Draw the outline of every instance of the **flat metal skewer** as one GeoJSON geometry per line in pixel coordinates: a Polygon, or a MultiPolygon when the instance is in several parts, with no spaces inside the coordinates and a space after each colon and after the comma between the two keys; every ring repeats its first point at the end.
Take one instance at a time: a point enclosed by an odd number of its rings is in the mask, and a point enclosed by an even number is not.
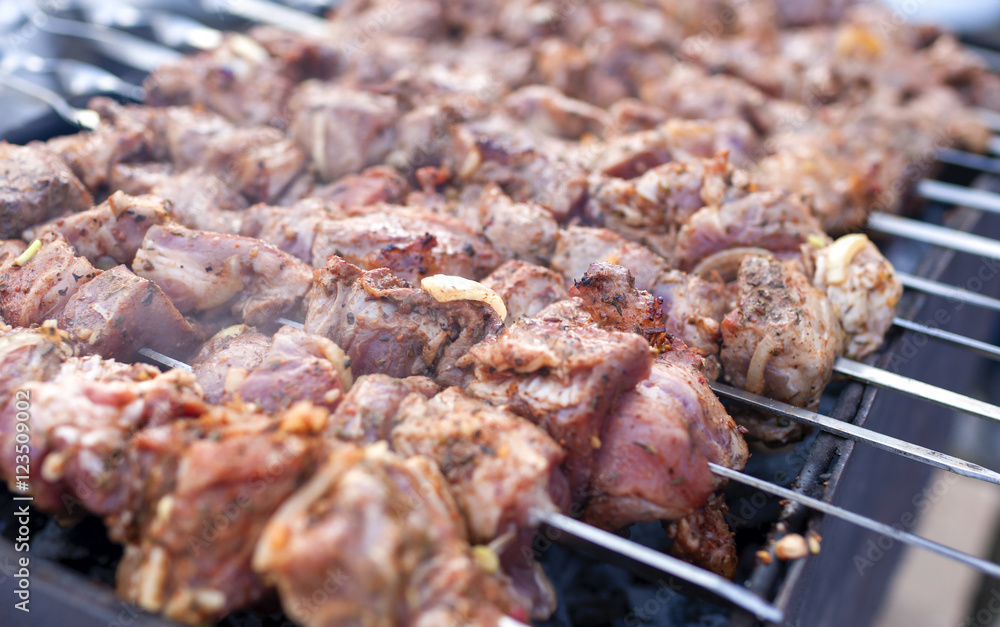
{"type": "Polygon", "coordinates": [[[93,130],[100,125],[100,115],[94,110],[77,108],[70,105],[66,99],[49,89],[17,76],[8,74],[0,74],[0,86],[8,87],[43,102],[56,112],[64,120],[85,130],[93,130]]]}
{"type": "Polygon", "coordinates": [[[695,585],[722,600],[746,610],[761,620],[778,623],[784,619],[783,612],[746,588],[707,570],[654,550],[561,514],[546,513],[540,516],[540,521],[551,529],[558,530],[560,542],[565,534],[570,541],[565,543],[585,550],[596,548],[603,559],[628,568],[636,565],[671,575],[679,579],[695,585]]]}
{"type": "Polygon", "coordinates": [[[924,179],[917,184],[916,193],[924,199],[996,213],[1000,213],[1000,195],[989,191],[957,185],[929,179],[924,179]]]}
{"type": "Polygon", "coordinates": [[[991,130],[1000,132],[1000,113],[988,109],[978,108],[975,110],[984,125],[991,130]]]}
{"type": "Polygon", "coordinates": [[[957,301],[994,310],[1000,312],[1000,300],[977,292],[935,281],[918,276],[905,273],[897,272],[897,276],[902,284],[908,288],[946,298],[953,301],[957,301]]]}
{"type": "Polygon", "coordinates": [[[738,401],[745,405],[815,427],[841,437],[868,444],[885,451],[963,476],[994,484],[1000,486],[1000,474],[976,464],[930,449],[849,423],[736,388],[720,382],[711,382],[710,386],[717,395],[738,401]]]}
{"type": "Polygon", "coordinates": [[[993,577],[1000,577],[1000,565],[952,548],[928,539],[849,511],[821,500],[810,497],[710,462],[709,467],[714,474],[740,483],[788,500],[802,504],[828,515],[838,518],[909,545],[927,550],[949,558],[974,568],[993,577]]]}
{"type": "Polygon", "coordinates": [[[201,0],[204,10],[235,15],[253,21],[284,28],[303,35],[320,38],[329,37],[332,32],[331,23],[324,19],[312,15],[306,12],[263,0],[201,0]]]}
{"type": "Polygon", "coordinates": [[[884,388],[893,390],[973,415],[1000,422],[1000,407],[914,379],[856,361],[838,357],[834,364],[834,371],[852,378],[884,388]]]}
{"type": "Polygon", "coordinates": [[[893,322],[894,326],[918,333],[934,339],[957,345],[991,359],[1000,360],[1000,347],[955,333],[896,317],[893,322]]]}
{"type": "Polygon", "coordinates": [[[940,149],[937,156],[939,161],[949,164],[989,173],[1000,174],[1000,159],[974,153],[952,149],[940,149]]]}
{"type": "Polygon", "coordinates": [[[879,212],[875,212],[869,215],[867,225],[872,230],[932,244],[963,252],[1000,260],[1000,242],[993,239],[911,219],[879,212]]]}

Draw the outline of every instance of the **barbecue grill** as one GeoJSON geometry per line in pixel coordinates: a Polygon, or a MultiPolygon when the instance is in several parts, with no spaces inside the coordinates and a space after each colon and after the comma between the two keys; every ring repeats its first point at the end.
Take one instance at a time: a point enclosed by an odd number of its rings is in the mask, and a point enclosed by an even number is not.
{"type": "MultiPolygon", "coordinates": [[[[835,368],[844,380],[829,387],[819,412],[802,410],[717,383],[713,388],[728,404],[749,406],[817,428],[811,437],[791,448],[755,452],[744,474],[714,466],[713,471],[731,477],[727,497],[741,555],[740,585],[730,585],[654,550],[666,541],[658,525],[637,525],[627,540],[558,515],[545,520],[535,547],[560,596],[561,608],[548,625],[671,624],[686,621],[744,626],[772,621],[795,625],[865,624],[872,619],[905,544],[938,552],[1000,579],[999,566],[912,535],[913,522],[901,522],[935,467],[999,485],[1000,474],[937,452],[953,430],[956,411],[990,421],[1000,421],[1000,408],[968,396],[971,384],[1000,354],[998,347],[939,327],[996,331],[1000,304],[1000,241],[990,238],[1000,233],[1000,159],[941,149],[937,174],[918,183],[915,194],[927,201],[914,219],[871,213],[868,226],[899,271],[907,290],[897,309],[897,321],[882,350],[859,363],[839,358],[835,368]],[[756,554],[789,533],[822,538],[820,553],[794,561],[756,559],[756,554]],[[882,552],[875,557],[868,548],[871,542],[882,552]]],[[[213,11],[158,12],[160,25],[143,23],[126,34],[124,17],[107,17],[112,28],[96,25],[96,13],[47,18],[39,25],[54,56],[88,61],[53,65],[22,54],[15,68],[29,73],[0,75],[3,87],[26,94],[24,120],[4,136],[15,143],[47,138],[91,123],[90,115],[78,106],[96,92],[132,98],[144,71],[181,50],[213,45],[213,28],[243,28],[261,21],[272,21],[301,32],[316,31],[319,1],[281,10],[258,0],[219,3],[213,11]]],[[[64,620],[83,625],[171,625],[116,598],[111,587],[120,550],[106,540],[100,522],[93,518],[66,529],[38,512],[32,517],[32,619],[17,614],[4,624],[42,624],[64,620]]],[[[17,557],[13,549],[15,496],[3,490],[0,501],[0,598],[13,598],[17,557]]],[[[275,605],[228,618],[227,624],[279,625],[287,622],[275,605]]],[[[175,368],[186,365],[146,350],[150,362],[175,368]]],[[[983,113],[994,130],[1000,131],[1000,115],[983,113]]],[[[1000,155],[1000,137],[991,148],[1000,155]]]]}

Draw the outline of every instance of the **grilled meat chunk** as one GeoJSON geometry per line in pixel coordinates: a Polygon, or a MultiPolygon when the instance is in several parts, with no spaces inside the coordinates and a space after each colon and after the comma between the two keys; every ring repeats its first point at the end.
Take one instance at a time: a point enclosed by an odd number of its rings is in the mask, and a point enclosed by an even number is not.
{"type": "Polygon", "coordinates": [[[485,303],[470,301],[439,302],[422,289],[412,287],[386,269],[364,271],[338,257],[331,257],[324,268],[316,270],[314,284],[308,295],[305,328],[307,332],[328,337],[345,350],[355,374],[381,373],[396,377],[426,375],[445,385],[461,384],[466,372],[457,362],[472,346],[500,332],[504,325],[493,309],[485,303]]]}
{"type": "Polygon", "coordinates": [[[30,381],[46,381],[55,376],[64,361],[73,355],[72,345],[64,341],[64,337],[50,325],[35,329],[14,328],[0,324],[0,407],[6,406],[18,388],[23,384],[30,381]]]}
{"type": "Polygon", "coordinates": [[[735,576],[737,563],[737,550],[733,534],[725,520],[728,508],[722,495],[712,495],[706,504],[694,512],[677,521],[670,522],[664,525],[673,541],[669,551],[674,556],[707,569],[731,580],[735,576]]]}
{"type": "Polygon", "coordinates": [[[883,342],[885,334],[894,322],[895,306],[902,294],[902,286],[891,264],[865,235],[848,235],[815,253],[813,285],[825,293],[842,328],[845,339],[844,354],[853,359],[860,359],[877,349],[883,342]]]}
{"type": "Polygon", "coordinates": [[[825,238],[821,225],[812,215],[809,208],[792,195],[780,192],[756,192],[735,200],[702,208],[691,216],[678,233],[675,262],[679,268],[691,271],[701,261],[714,254],[732,248],[755,247],[775,252],[798,251],[801,245],[813,237],[825,238]]]}
{"type": "Polygon", "coordinates": [[[319,222],[312,252],[312,262],[315,267],[322,267],[328,258],[335,255],[365,269],[387,268],[401,278],[412,281],[435,274],[446,274],[478,279],[484,277],[501,263],[501,259],[489,242],[471,228],[456,218],[418,209],[402,207],[393,208],[344,219],[319,222]]]}
{"type": "Polygon", "coordinates": [[[19,237],[24,229],[51,218],[89,208],[92,204],[92,198],[87,190],[70,169],[58,156],[41,145],[18,146],[5,143],[0,143],[0,239],[19,237]]]}
{"type": "Polygon", "coordinates": [[[509,260],[481,281],[484,285],[493,290],[501,297],[507,309],[508,315],[507,320],[513,322],[521,318],[533,316],[546,307],[568,297],[566,282],[562,276],[546,268],[517,260],[509,260]]]}
{"type": "Polygon", "coordinates": [[[331,183],[317,187],[309,195],[324,201],[341,205],[349,209],[384,204],[392,204],[399,205],[404,203],[409,186],[406,180],[392,168],[385,166],[374,166],[356,174],[349,174],[331,183]]]}
{"type": "Polygon", "coordinates": [[[346,217],[340,207],[314,198],[309,198],[300,201],[291,206],[275,206],[260,204],[254,205],[246,211],[240,235],[257,238],[269,243],[307,263],[313,263],[313,249],[320,226],[327,220],[338,219],[346,217]]]}
{"type": "Polygon", "coordinates": [[[154,282],[135,275],[124,266],[116,266],[82,285],[66,302],[58,317],[58,323],[76,343],[84,354],[94,354],[130,362],[137,357],[139,349],[146,347],[170,355],[183,355],[188,353],[200,338],[197,332],[179,312],[154,282]]]}
{"type": "Polygon", "coordinates": [[[261,364],[271,345],[270,338],[251,327],[240,324],[224,329],[200,346],[198,350],[187,362],[192,366],[194,373],[208,403],[220,404],[249,372],[261,364]]]}
{"type": "Polygon", "coordinates": [[[635,279],[636,286],[640,289],[650,290],[657,282],[658,278],[670,268],[667,261],[644,246],[627,240],[623,237],[607,229],[573,226],[559,231],[555,253],[552,259],[551,267],[569,279],[576,280],[584,275],[592,262],[607,262],[627,268],[635,279]]]}
{"type": "Polygon", "coordinates": [[[93,208],[28,229],[24,234],[24,240],[29,241],[51,234],[60,234],[75,248],[76,253],[99,265],[110,259],[113,264],[131,264],[147,230],[154,225],[165,225],[172,221],[172,213],[168,204],[157,196],[129,196],[119,191],[110,196],[107,201],[93,208]]]}
{"type": "Polygon", "coordinates": [[[266,524],[281,504],[304,484],[315,468],[323,448],[310,430],[300,435],[282,424],[307,424],[325,418],[325,411],[299,408],[273,419],[258,415],[208,416],[163,427],[146,428],[133,438],[123,458],[124,469],[138,480],[128,490],[129,506],[108,519],[112,538],[126,541],[125,552],[117,571],[117,594],[140,607],[192,625],[212,623],[236,609],[263,599],[268,588],[251,567],[254,548],[266,524]]]}
{"type": "Polygon", "coordinates": [[[247,324],[261,327],[272,325],[276,318],[294,311],[310,287],[311,271],[308,266],[274,247],[251,238],[196,231],[176,226],[155,226],[148,231],[133,264],[133,270],[139,275],[156,283],[182,313],[225,309],[247,324]]]}
{"type": "Polygon", "coordinates": [[[198,167],[177,172],[165,164],[117,164],[112,171],[111,187],[129,194],[150,194],[169,202],[169,212],[178,223],[192,229],[224,233],[239,233],[243,219],[243,211],[249,206],[245,197],[232,187],[223,173],[218,174],[205,171],[198,167]]]}
{"type": "Polygon", "coordinates": [[[511,410],[543,427],[568,453],[566,468],[575,502],[583,502],[601,445],[601,436],[607,417],[620,395],[648,376],[652,361],[650,348],[644,339],[636,335],[603,330],[594,326],[577,326],[557,317],[548,317],[544,309],[536,317],[519,320],[499,337],[472,347],[464,361],[474,367],[475,378],[466,385],[470,394],[496,404],[507,404],[511,410]]]}
{"type": "Polygon", "coordinates": [[[47,236],[40,249],[22,266],[15,265],[13,255],[9,256],[0,269],[0,315],[9,324],[20,327],[27,327],[58,317],[76,292],[99,273],[87,259],[76,255],[72,247],[59,236],[47,236]]]}
{"type": "Polygon", "coordinates": [[[547,210],[533,202],[514,202],[497,187],[490,184],[484,192],[479,202],[481,225],[483,235],[493,246],[502,259],[507,260],[514,259],[542,265],[548,265],[554,251],[558,227],[555,220],[547,210]]]}
{"type": "Polygon", "coordinates": [[[773,258],[757,255],[744,257],[739,270],[737,308],[728,314],[722,323],[722,345],[721,356],[726,380],[738,387],[798,406],[814,409],[818,406],[821,394],[832,375],[833,362],[841,350],[842,342],[839,324],[830,302],[822,292],[812,286],[796,261],[781,262],[773,258]]]}
{"type": "Polygon", "coordinates": [[[583,309],[590,315],[598,326],[606,329],[637,334],[644,337],[655,348],[661,348],[671,342],[664,332],[662,300],[643,290],[637,290],[631,273],[624,267],[605,262],[594,262],[583,276],[568,292],[571,297],[579,298],[583,309]]]}
{"type": "Polygon", "coordinates": [[[294,620],[310,626],[352,623],[398,625],[496,624],[504,614],[526,618],[527,610],[517,606],[501,577],[489,574],[477,563],[444,478],[431,462],[420,457],[404,460],[391,453],[382,444],[362,449],[348,444],[334,451],[306,486],[286,502],[268,523],[256,547],[253,563],[256,570],[277,586],[284,608],[294,620]]]}
{"type": "MultiPolygon", "coordinates": [[[[428,398],[434,396],[440,387],[432,380],[422,376],[415,376],[399,379],[381,374],[368,374],[358,378],[335,411],[330,415],[326,431],[328,435],[360,444],[369,444],[390,439],[396,418],[404,401],[413,394],[428,398]]],[[[406,402],[413,402],[412,398],[406,402]]]]}
{"type": "Polygon", "coordinates": [[[315,81],[307,81],[296,88],[288,104],[290,115],[289,134],[311,158],[320,178],[325,181],[333,181],[345,175],[358,172],[367,167],[378,164],[389,153],[394,137],[394,126],[400,114],[395,98],[350,88],[345,86],[315,81]]]}
{"type": "Polygon", "coordinates": [[[36,506],[48,512],[77,515],[80,504],[92,512],[102,512],[120,497],[115,489],[120,479],[120,458],[129,439],[140,429],[200,414],[204,407],[191,375],[178,371],[161,374],[152,366],[119,364],[91,357],[83,359],[68,358],[51,379],[24,382],[0,412],[0,471],[13,488],[17,461],[20,450],[15,439],[18,396],[30,400],[29,482],[36,506]]]}
{"type": "Polygon", "coordinates": [[[649,288],[650,292],[662,300],[664,325],[666,332],[683,340],[687,345],[708,355],[717,355],[720,348],[721,335],[720,322],[732,308],[725,284],[717,278],[707,280],[695,275],[673,270],[659,276],[655,285],[649,288]]]}
{"type": "Polygon", "coordinates": [[[601,137],[607,132],[610,121],[607,113],[599,108],[584,102],[567,97],[556,88],[540,85],[532,85],[520,89],[508,95],[504,101],[504,106],[510,115],[537,131],[566,139],[579,139],[586,135],[601,137]]]}
{"type": "Polygon", "coordinates": [[[261,362],[241,372],[232,368],[226,372],[226,386],[223,402],[233,397],[256,405],[269,414],[290,408],[293,404],[304,401],[332,410],[337,406],[353,382],[346,354],[328,338],[309,334],[302,330],[284,325],[271,339],[271,343],[261,362]]]}

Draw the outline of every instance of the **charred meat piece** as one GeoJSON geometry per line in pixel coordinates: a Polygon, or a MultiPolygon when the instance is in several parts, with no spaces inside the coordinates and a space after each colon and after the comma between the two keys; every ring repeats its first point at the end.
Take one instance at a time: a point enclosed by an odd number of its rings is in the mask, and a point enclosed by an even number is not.
{"type": "Polygon", "coordinates": [[[393,426],[404,401],[414,393],[428,399],[438,392],[439,386],[427,377],[415,376],[399,379],[381,374],[370,374],[359,377],[338,407],[330,416],[325,433],[340,439],[361,444],[369,444],[390,439],[393,426]]]}
{"type": "Polygon", "coordinates": [[[252,565],[262,576],[276,585],[289,617],[308,626],[341,624],[434,625],[469,624],[495,625],[504,614],[526,618],[527,610],[516,605],[501,577],[489,574],[477,563],[444,478],[431,462],[419,456],[405,460],[391,453],[381,444],[363,449],[349,444],[334,451],[313,478],[281,507],[265,528],[257,545],[252,565]]]}
{"type": "Polygon", "coordinates": [[[728,508],[722,495],[712,495],[706,504],[694,512],[677,521],[664,524],[673,542],[669,551],[674,556],[707,569],[731,580],[735,576],[737,561],[737,549],[732,532],[724,519],[728,513],[728,508]]]}
{"type": "Polygon", "coordinates": [[[27,327],[58,317],[77,290],[100,273],[87,259],[76,255],[72,247],[59,236],[48,236],[34,255],[22,265],[16,265],[10,257],[0,269],[0,315],[9,325],[27,327]]]}
{"type": "Polygon", "coordinates": [[[271,326],[276,318],[294,310],[309,289],[312,275],[308,266],[274,247],[252,238],[196,231],[176,226],[155,226],[148,231],[133,264],[133,269],[138,275],[155,282],[182,313],[227,309],[240,320],[252,326],[271,326]]]}
{"type": "Polygon", "coordinates": [[[643,290],[637,290],[631,273],[624,267],[605,262],[596,262],[591,265],[581,279],[575,282],[568,295],[579,298],[582,306],[598,326],[606,329],[637,334],[643,337],[655,348],[661,348],[671,341],[666,335],[663,320],[662,300],[643,290]]]}
{"type": "Polygon", "coordinates": [[[117,569],[117,593],[122,598],[149,611],[192,625],[213,623],[234,610],[250,605],[266,596],[267,586],[250,567],[255,546],[266,524],[278,507],[304,484],[316,466],[323,448],[310,430],[301,434],[282,425],[292,424],[304,425],[325,418],[323,410],[299,408],[273,419],[259,415],[205,416],[198,420],[182,421],[169,426],[144,429],[132,439],[123,457],[123,467],[134,478],[128,506],[108,519],[112,537],[126,542],[125,553],[117,569]]]}
{"type": "Polygon", "coordinates": [[[607,417],[620,395],[648,376],[652,361],[651,350],[644,339],[636,335],[603,330],[594,326],[576,326],[559,318],[548,318],[545,309],[535,317],[520,320],[499,337],[472,347],[464,361],[474,367],[475,379],[468,383],[467,392],[495,404],[507,404],[511,410],[543,427],[568,452],[566,467],[575,502],[581,502],[587,490],[601,445],[601,436],[607,417]]]}
{"type": "Polygon", "coordinates": [[[902,294],[902,286],[892,265],[865,235],[846,235],[829,246],[815,252],[813,285],[825,293],[843,330],[845,338],[844,354],[853,359],[860,359],[877,349],[883,342],[885,334],[892,325],[895,314],[895,306],[902,294]]]}
{"type": "Polygon", "coordinates": [[[833,363],[841,349],[842,341],[839,324],[830,302],[822,292],[812,286],[795,261],[783,262],[757,254],[745,257],[739,270],[737,308],[728,314],[722,323],[722,345],[721,356],[726,380],[741,388],[801,407],[814,409],[818,406],[821,394],[832,375],[833,363]]]}
{"type": "Polygon", "coordinates": [[[450,274],[472,279],[483,278],[501,263],[501,259],[490,243],[468,226],[456,218],[423,210],[402,207],[370,212],[360,216],[320,222],[312,252],[312,262],[315,267],[322,267],[328,258],[335,255],[365,269],[387,268],[403,279],[414,281],[435,274],[450,274]]]}
{"type": "Polygon", "coordinates": [[[200,338],[197,332],[179,312],[154,282],[131,273],[125,266],[116,266],[82,285],[66,302],[58,317],[58,323],[76,343],[84,354],[94,354],[125,361],[136,359],[139,349],[146,347],[170,355],[186,355],[200,338]]]}
{"type": "Polygon", "coordinates": [[[320,178],[325,181],[332,181],[381,162],[391,148],[394,136],[394,126],[400,114],[395,98],[330,83],[307,81],[296,88],[289,102],[290,119],[289,134],[311,158],[320,178]]]}
{"type": "Polygon", "coordinates": [[[23,238],[28,241],[51,234],[60,234],[74,247],[78,255],[85,257],[93,263],[98,264],[110,259],[113,265],[122,264],[131,264],[147,230],[154,225],[165,225],[172,221],[171,211],[168,204],[161,198],[154,196],[129,196],[119,191],[114,193],[107,201],[93,208],[26,230],[23,238]]]}
{"type": "Polygon", "coordinates": [[[20,386],[28,381],[46,381],[55,376],[64,361],[74,354],[71,345],[64,341],[65,337],[50,325],[35,329],[14,328],[0,324],[0,407],[5,406],[20,386]]]}
{"type": "Polygon", "coordinates": [[[199,385],[202,387],[206,401],[212,404],[221,404],[224,399],[243,377],[262,362],[272,342],[269,337],[246,325],[234,325],[219,332],[200,347],[193,357],[188,360],[193,369],[199,385]]]}
{"type": "Polygon", "coordinates": [[[754,247],[774,252],[796,251],[812,237],[826,238],[821,226],[812,215],[809,208],[792,195],[782,192],[756,192],[720,205],[707,206],[693,214],[680,230],[677,237],[676,264],[679,268],[691,271],[702,261],[714,254],[728,249],[754,247]]]}
{"type": "Polygon", "coordinates": [[[472,346],[501,331],[504,325],[490,305],[474,301],[439,302],[424,290],[412,287],[386,269],[364,271],[337,257],[331,257],[325,267],[316,271],[314,284],[308,296],[305,328],[307,332],[328,337],[345,350],[351,361],[352,371],[357,375],[380,373],[396,377],[426,375],[445,385],[460,384],[466,376],[458,362],[472,346]]]}
{"type": "Polygon", "coordinates": [[[41,145],[19,146],[5,143],[0,143],[0,239],[19,237],[24,229],[51,218],[89,208],[93,204],[90,194],[70,169],[58,156],[41,145]]]}
{"type": "Polygon", "coordinates": [[[224,401],[234,397],[256,405],[269,414],[288,409],[295,403],[307,401],[318,407],[334,410],[352,384],[350,367],[344,352],[328,338],[309,334],[293,327],[283,326],[271,339],[271,344],[260,363],[242,372],[233,368],[227,371],[224,401]]]}
{"type": "Polygon", "coordinates": [[[569,298],[565,278],[549,269],[522,261],[510,260],[495,270],[482,281],[484,285],[493,290],[501,297],[507,309],[509,321],[513,322],[521,318],[533,316],[546,307],[558,301],[569,298]]]}
{"type": "MultiPolygon", "coordinates": [[[[121,456],[129,439],[140,429],[200,414],[204,407],[191,375],[178,371],[161,374],[153,367],[141,365],[130,366],[96,358],[69,358],[53,377],[43,381],[29,381],[18,387],[21,395],[30,401],[30,447],[27,451],[34,504],[45,511],[63,514],[79,514],[81,504],[89,511],[100,513],[117,501],[121,456]]],[[[18,456],[24,452],[16,439],[17,394],[0,411],[0,470],[13,488],[18,456]]]]}

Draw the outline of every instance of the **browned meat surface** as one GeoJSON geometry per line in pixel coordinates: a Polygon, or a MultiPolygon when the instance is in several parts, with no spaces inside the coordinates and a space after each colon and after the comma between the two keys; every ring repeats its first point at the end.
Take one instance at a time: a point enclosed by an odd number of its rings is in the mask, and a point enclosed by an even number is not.
{"type": "Polygon", "coordinates": [[[468,529],[470,542],[484,544],[509,536],[499,551],[500,562],[513,585],[530,602],[535,618],[547,618],[555,609],[557,600],[543,570],[528,557],[534,536],[535,518],[539,513],[566,511],[569,506],[569,489],[560,465],[565,456],[563,450],[540,428],[512,413],[467,396],[459,388],[450,388],[428,400],[422,395],[409,396],[401,405],[391,432],[393,449],[406,456],[421,455],[435,462],[443,473],[468,529]]]}
{"type": "Polygon", "coordinates": [[[439,302],[422,289],[412,287],[385,269],[364,271],[337,257],[331,257],[325,267],[316,271],[314,284],[307,298],[306,331],[329,338],[344,349],[351,361],[351,368],[356,375],[380,373],[396,377],[426,375],[445,385],[460,384],[465,376],[465,370],[457,363],[472,346],[500,332],[504,325],[492,308],[485,303],[472,301],[439,302]]]}
{"type": "Polygon", "coordinates": [[[112,171],[111,187],[132,194],[151,194],[169,202],[170,213],[177,222],[189,228],[222,233],[238,233],[243,220],[243,211],[248,204],[245,198],[229,184],[229,180],[220,174],[205,171],[198,167],[176,173],[163,164],[143,165],[119,164],[112,171]]]}
{"type": "Polygon", "coordinates": [[[332,181],[381,162],[391,148],[394,137],[394,126],[400,114],[395,98],[354,89],[330,83],[307,81],[296,88],[288,104],[291,120],[288,133],[312,159],[320,178],[325,181],[332,181]]]}
{"type": "Polygon", "coordinates": [[[643,290],[637,290],[631,273],[624,267],[605,262],[594,262],[581,279],[575,282],[568,295],[579,299],[583,309],[589,314],[597,325],[606,329],[637,334],[644,337],[655,348],[661,348],[671,342],[664,332],[662,300],[643,290]]]}
{"type": "Polygon", "coordinates": [[[158,106],[169,105],[203,105],[235,122],[243,124],[274,124],[283,127],[282,106],[292,89],[295,77],[289,75],[287,63],[271,56],[265,48],[246,35],[230,32],[218,48],[160,65],[144,82],[147,103],[158,106]]]}
{"type": "Polygon", "coordinates": [[[224,401],[232,398],[255,404],[268,414],[291,408],[292,404],[307,401],[316,406],[332,410],[337,406],[352,383],[352,378],[349,363],[343,351],[327,338],[309,334],[293,327],[283,326],[271,339],[271,344],[260,363],[242,372],[232,368],[227,371],[224,401]]]}
{"type": "Polygon", "coordinates": [[[60,234],[82,256],[96,264],[109,263],[113,265],[131,263],[148,229],[154,225],[164,225],[172,221],[171,208],[163,199],[155,196],[129,196],[121,192],[116,192],[107,201],[93,208],[26,230],[23,237],[27,242],[51,234],[60,234]]]}
{"type": "Polygon", "coordinates": [[[479,218],[483,235],[493,246],[503,260],[515,259],[542,265],[548,264],[554,251],[558,225],[549,212],[535,202],[514,202],[494,185],[487,187],[479,201],[479,218]]]}
{"type": "Polygon", "coordinates": [[[510,260],[502,265],[485,278],[482,283],[497,293],[504,302],[508,312],[507,321],[514,322],[521,318],[533,316],[546,307],[568,297],[565,278],[549,269],[522,261],[510,260]]]}
{"type": "Polygon", "coordinates": [[[53,377],[66,359],[72,356],[72,347],[64,341],[63,337],[50,326],[45,326],[38,330],[11,327],[0,324],[0,406],[5,406],[20,386],[29,381],[47,381],[53,377]]]}
{"type": "Polygon", "coordinates": [[[321,224],[328,220],[345,217],[340,207],[317,199],[309,198],[300,201],[289,207],[258,204],[251,207],[246,211],[240,235],[257,238],[269,243],[307,263],[313,263],[312,251],[321,224]]]}
{"type": "Polygon", "coordinates": [[[566,467],[576,503],[585,494],[601,445],[601,434],[607,417],[620,395],[648,376],[652,360],[650,348],[644,339],[636,335],[608,331],[592,326],[575,326],[557,318],[546,318],[544,310],[534,318],[521,319],[498,338],[472,346],[465,361],[474,367],[475,378],[466,388],[471,394],[497,404],[508,404],[511,410],[542,426],[568,453],[566,467]]]}
{"type": "Polygon", "coordinates": [[[308,423],[317,418],[322,422],[325,411],[299,409],[297,415],[274,419],[251,415],[238,415],[225,419],[231,424],[222,424],[213,416],[163,427],[145,429],[132,439],[124,458],[124,470],[142,478],[141,484],[130,492],[129,513],[111,517],[111,536],[127,544],[118,568],[117,593],[121,598],[142,608],[188,624],[211,624],[232,611],[263,599],[268,588],[251,566],[255,545],[274,511],[304,484],[316,466],[321,450],[317,439],[300,435],[278,426],[278,421],[308,423]]]}
{"type": "Polygon", "coordinates": [[[192,366],[194,373],[208,403],[219,404],[248,372],[257,367],[263,360],[271,344],[270,338],[251,327],[244,325],[234,325],[223,330],[204,343],[188,362],[192,366]]]}
{"type": "Polygon", "coordinates": [[[707,206],[694,213],[678,232],[675,255],[677,266],[685,270],[692,270],[701,261],[714,254],[730,248],[755,247],[777,252],[796,251],[812,237],[825,238],[822,227],[812,215],[809,208],[792,195],[781,192],[757,192],[720,205],[707,206]]]}
{"type": "Polygon", "coordinates": [[[508,113],[513,117],[536,131],[566,139],[580,139],[586,135],[602,137],[607,131],[610,121],[607,113],[599,108],[584,102],[567,97],[557,89],[549,86],[533,85],[515,91],[505,98],[504,104],[508,113]]]}
{"type": "MultiPolygon", "coordinates": [[[[327,426],[326,433],[337,438],[362,444],[369,444],[379,441],[388,441],[397,415],[404,401],[414,394],[429,398],[438,392],[438,385],[427,377],[415,376],[399,379],[381,374],[368,374],[359,377],[330,417],[327,426]]],[[[412,398],[406,402],[415,402],[412,398]]]]}
{"type": "Polygon", "coordinates": [[[133,264],[133,270],[139,275],[156,283],[182,313],[226,310],[247,324],[255,326],[271,326],[276,318],[294,311],[310,287],[312,275],[308,266],[274,247],[251,238],[196,231],[179,226],[164,227],[154,226],[147,233],[133,264]]]}
{"type": "Polygon", "coordinates": [[[505,614],[525,619],[528,612],[509,594],[502,576],[489,574],[477,563],[455,505],[441,475],[431,462],[419,456],[404,460],[377,445],[363,449],[349,444],[335,450],[305,487],[287,501],[267,525],[257,545],[253,563],[256,570],[277,586],[284,607],[292,619],[309,626],[344,624],[375,625],[494,625],[505,614]]]}
{"type": "Polygon", "coordinates": [[[58,156],[41,145],[19,146],[2,142],[0,146],[0,239],[19,237],[24,229],[51,218],[89,208],[92,204],[92,198],[81,182],[58,156]]]}
{"type": "Polygon", "coordinates": [[[403,205],[409,186],[406,180],[392,168],[385,166],[375,166],[356,174],[349,174],[331,183],[315,188],[310,195],[328,202],[339,204],[347,208],[362,207],[384,204],[403,205]]]}
{"type": "Polygon", "coordinates": [[[739,271],[737,308],[728,314],[722,323],[722,347],[721,356],[726,380],[741,388],[798,406],[814,409],[818,406],[821,394],[832,375],[833,362],[841,349],[841,335],[838,321],[826,296],[811,285],[795,261],[783,262],[765,256],[751,255],[744,258],[739,271]]]}
{"type": "Polygon", "coordinates": [[[572,226],[560,231],[551,265],[552,269],[561,273],[568,279],[577,280],[585,274],[591,263],[598,262],[607,262],[627,268],[632,274],[639,289],[651,290],[662,274],[670,269],[668,261],[640,244],[631,242],[609,230],[597,228],[572,226]]]}
{"type": "Polygon", "coordinates": [[[501,263],[500,257],[484,237],[456,218],[423,210],[404,207],[388,208],[384,211],[373,212],[355,217],[319,222],[312,252],[312,262],[315,267],[322,267],[328,258],[335,255],[365,269],[387,268],[403,279],[414,281],[435,274],[446,274],[478,279],[484,277],[501,263]]]}
{"type": "Polygon", "coordinates": [[[732,308],[725,284],[716,277],[707,280],[695,275],[674,270],[660,275],[656,284],[648,289],[656,296],[662,299],[664,328],[668,333],[680,338],[688,345],[709,355],[716,355],[719,351],[721,336],[720,322],[732,308]]]}
{"type": "Polygon", "coordinates": [[[154,282],[135,275],[124,266],[116,266],[82,285],[66,302],[58,317],[58,323],[78,345],[83,354],[94,354],[125,361],[135,360],[139,349],[145,347],[170,355],[186,355],[201,337],[154,282]]]}
{"type": "Polygon", "coordinates": [[[611,178],[600,178],[592,185],[587,211],[588,217],[629,239],[644,244],[663,257],[672,257],[677,230],[696,212],[703,207],[718,204],[739,194],[741,190],[733,189],[732,171],[724,154],[705,160],[672,162],[655,168],[630,181],[611,178]]]}
{"type": "Polygon", "coordinates": [[[737,549],[733,534],[725,520],[728,510],[725,500],[721,495],[712,495],[706,504],[680,520],[664,525],[673,541],[670,550],[671,554],[684,560],[696,564],[731,580],[735,576],[737,561],[737,549]]]}
{"type": "Polygon", "coordinates": [[[48,236],[38,251],[22,266],[15,265],[12,259],[0,269],[0,315],[9,324],[20,327],[27,327],[58,317],[74,294],[87,282],[93,279],[100,271],[94,268],[88,260],[75,254],[63,238],[48,236]]]}
{"type": "Polygon", "coordinates": [[[30,448],[23,452],[15,440],[18,395],[7,401],[0,413],[0,470],[13,490],[15,475],[26,474],[17,468],[18,455],[26,452],[30,471],[29,479],[35,506],[54,513],[80,514],[79,505],[85,505],[89,511],[97,511],[116,500],[114,475],[119,471],[118,462],[128,441],[139,429],[199,414],[204,408],[192,376],[177,370],[159,375],[154,367],[142,365],[128,366],[93,358],[81,359],[69,358],[50,379],[24,382],[18,389],[30,405],[30,448]]]}

